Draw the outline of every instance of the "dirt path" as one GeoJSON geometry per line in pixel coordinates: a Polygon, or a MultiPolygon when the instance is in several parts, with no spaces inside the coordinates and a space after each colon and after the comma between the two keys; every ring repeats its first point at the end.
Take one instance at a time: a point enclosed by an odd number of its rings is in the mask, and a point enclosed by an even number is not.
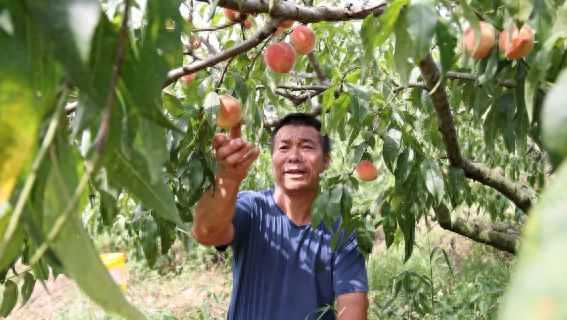
{"type": "MultiPolygon", "coordinates": [[[[139,278],[137,275],[132,275],[127,294],[127,299],[143,310],[151,318],[159,319],[163,315],[172,315],[180,319],[191,319],[203,317],[207,319],[222,319],[226,317],[231,280],[229,275],[218,270],[198,272],[187,271],[177,276],[139,278]]],[[[47,290],[38,282],[29,302],[25,306],[13,311],[7,320],[16,320],[79,319],[108,319],[104,312],[85,297],[71,279],[62,276],[46,282],[47,290]]]]}

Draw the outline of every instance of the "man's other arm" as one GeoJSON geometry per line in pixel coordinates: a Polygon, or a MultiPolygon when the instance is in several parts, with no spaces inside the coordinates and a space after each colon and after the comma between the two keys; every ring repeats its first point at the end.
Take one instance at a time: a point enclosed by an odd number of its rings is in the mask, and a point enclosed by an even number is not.
{"type": "Polygon", "coordinates": [[[368,303],[367,292],[353,292],[340,295],[337,298],[338,309],[337,310],[337,320],[367,320],[368,303]]]}
{"type": "Polygon", "coordinates": [[[232,242],[234,235],[234,229],[232,223],[236,208],[236,200],[239,189],[240,183],[246,176],[251,163],[259,156],[259,149],[252,147],[250,143],[243,141],[240,137],[240,125],[232,129],[230,136],[218,134],[213,137],[212,145],[218,166],[215,191],[210,188],[204,192],[196,205],[192,233],[195,239],[203,245],[224,245],[232,242]]]}

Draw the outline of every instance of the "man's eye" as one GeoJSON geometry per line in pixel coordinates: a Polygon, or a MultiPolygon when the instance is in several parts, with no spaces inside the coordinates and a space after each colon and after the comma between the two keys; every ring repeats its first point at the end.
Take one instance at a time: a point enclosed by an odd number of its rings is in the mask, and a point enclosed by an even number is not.
{"type": "Polygon", "coordinates": [[[283,145],[278,148],[281,150],[288,149],[290,148],[286,145],[283,145]]]}
{"type": "Polygon", "coordinates": [[[304,145],[303,148],[306,149],[312,149],[314,148],[310,145],[304,145]]]}

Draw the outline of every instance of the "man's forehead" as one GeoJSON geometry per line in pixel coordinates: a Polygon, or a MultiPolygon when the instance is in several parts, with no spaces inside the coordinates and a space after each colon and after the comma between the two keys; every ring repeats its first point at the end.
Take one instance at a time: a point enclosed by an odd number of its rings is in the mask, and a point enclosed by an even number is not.
{"type": "Polygon", "coordinates": [[[309,126],[297,125],[288,125],[281,128],[278,131],[275,137],[275,141],[290,140],[313,140],[315,141],[320,138],[319,132],[314,128],[309,126]]]}

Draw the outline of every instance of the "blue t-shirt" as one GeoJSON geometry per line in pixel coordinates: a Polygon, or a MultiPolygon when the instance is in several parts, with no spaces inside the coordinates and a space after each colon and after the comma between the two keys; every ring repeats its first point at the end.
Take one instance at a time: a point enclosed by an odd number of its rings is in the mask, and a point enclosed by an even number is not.
{"type": "MultiPolygon", "coordinates": [[[[249,320],[277,319],[288,320],[318,319],[322,312],[317,309],[333,306],[335,297],[342,294],[353,292],[368,292],[368,286],[364,258],[358,250],[354,233],[338,241],[334,253],[331,249],[332,233],[322,224],[313,232],[310,224],[298,226],[294,224],[274,201],[272,189],[260,192],[250,191],[239,192],[236,211],[233,221],[235,236],[231,245],[233,249],[233,288],[228,315],[228,319],[249,320]]],[[[335,319],[334,313],[328,310],[321,319],[335,319]]]]}

